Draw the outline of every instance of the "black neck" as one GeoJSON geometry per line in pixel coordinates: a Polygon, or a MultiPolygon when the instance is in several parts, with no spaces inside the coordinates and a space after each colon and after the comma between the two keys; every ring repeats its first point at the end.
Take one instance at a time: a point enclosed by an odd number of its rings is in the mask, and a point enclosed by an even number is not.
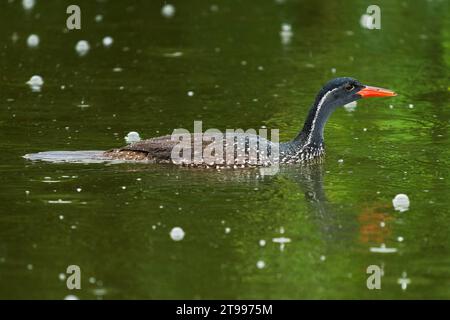
{"type": "Polygon", "coordinates": [[[299,133],[294,140],[294,142],[299,142],[303,145],[319,146],[323,143],[324,137],[324,128],[327,121],[329,117],[334,110],[334,107],[329,105],[326,100],[327,97],[325,95],[319,94],[316,99],[315,103],[313,105],[310,109],[302,129],[299,133]]]}

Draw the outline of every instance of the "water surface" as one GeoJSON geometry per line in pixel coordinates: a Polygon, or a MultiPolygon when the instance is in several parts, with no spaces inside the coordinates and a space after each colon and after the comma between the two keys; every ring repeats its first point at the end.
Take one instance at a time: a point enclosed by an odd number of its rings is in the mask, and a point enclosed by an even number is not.
{"type": "Polygon", "coordinates": [[[382,11],[382,30],[366,30],[358,24],[367,4],[356,1],[260,1],[256,7],[253,1],[173,1],[177,12],[170,20],[161,16],[162,1],[77,1],[82,10],[82,30],[65,32],[66,8],[71,1],[40,1],[27,13],[18,0],[0,2],[0,133],[2,144],[0,159],[0,298],[62,299],[72,293],[81,299],[122,298],[166,299],[171,298],[286,298],[290,299],[357,298],[450,298],[450,177],[449,98],[450,34],[448,1],[378,1],[382,11]],[[360,101],[352,113],[342,108],[332,115],[325,131],[327,155],[323,164],[284,167],[277,176],[261,176],[256,169],[215,171],[133,163],[50,163],[23,159],[24,154],[53,150],[104,150],[123,145],[126,133],[136,130],[144,138],[172,133],[173,128],[193,129],[193,120],[202,120],[205,128],[279,128],[283,139],[289,139],[297,133],[318,90],[327,80],[339,76],[352,76],[366,84],[390,88],[400,94],[396,98],[360,101]],[[72,264],[81,266],[82,290],[69,292],[60,276],[72,264]],[[367,266],[376,265],[383,267],[382,290],[367,290],[367,266]],[[398,193],[408,194],[411,204],[407,212],[394,211],[392,200],[398,193]],[[41,92],[32,92],[25,83],[34,75],[41,75],[45,82],[41,92]],[[75,44],[80,40],[88,40],[92,49],[83,57],[76,55],[75,44]],[[173,241],[169,234],[172,227],[180,227],[186,232],[183,241],[173,241]],[[32,32],[40,37],[39,48],[27,48],[26,39],[32,32]],[[283,24],[291,24],[292,37],[283,43],[280,33],[283,24]],[[101,44],[106,35],[115,40],[109,49],[101,44]],[[410,284],[403,291],[398,279],[409,278],[410,284]],[[281,248],[279,237],[291,240],[281,248]],[[376,252],[384,245],[390,253],[376,252]],[[266,264],[261,270],[256,266],[259,260],[266,264]],[[102,15],[103,21],[95,22],[96,15],[102,15]]]}

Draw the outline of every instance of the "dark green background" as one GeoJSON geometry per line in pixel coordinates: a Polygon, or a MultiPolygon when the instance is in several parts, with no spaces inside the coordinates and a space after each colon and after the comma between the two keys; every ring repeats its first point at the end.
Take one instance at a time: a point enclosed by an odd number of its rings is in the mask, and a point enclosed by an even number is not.
{"type": "Polygon", "coordinates": [[[450,48],[449,1],[376,1],[381,9],[381,30],[363,30],[358,21],[372,1],[287,1],[278,5],[274,0],[254,1],[173,1],[177,12],[171,20],[161,16],[162,1],[76,1],[82,11],[82,30],[65,32],[66,7],[74,1],[39,1],[31,12],[24,12],[20,1],[0,1],[0,298],[61,299],[72,293],[83,299],[110,298],[376,298],[450,298],[449,86],[450,48]],[[324,82],[336,76],[352,76],[366,84],[390,88],[398,92],[398,98],[360,101],[355,112],[336,111],[326,127],[327,156],[323,164],[310,167],[289,166],[273,177],[258,178],[256,170],[216,171],[180,169],[172,166],[127,164],[115,165],[33,163],[22,158],[25,153],[53,150],[104,150],[124,144],[123,137],[130,131],[138,131],[144,137],[167,134],[180,127],[192,130],[193,120],[203,120],[205,128],[279,128],[284,140],[296,135],[316,94],[324,82]],[[58,277],[72,263],[82,267],[82,291],[69,291],[58,277]],[[366,289],[366,267],[372,264],[384,266],[381,291],[366,289]],[[407,193],[412,203],[409,211],[400,214],[393,209],[391,200],[398,193],[407,193]],[[43,76],[45,84],[41,93],[32,93],[25,83],[34,73],[43,76]],[[290,45],[282,45],[279,33],[283,22],[292,24],[293,37],[290,45]],[[89,40],[92,50],[82,59],[73,50],[77,40],[89,40]],[[168,235],[173,226],[181,226],[187,234],[182,242],[173,242],[168,235]],[[272,239],[280,236],[280,227],[291,240],[282,253],[272,239]],[[27,48],[26,37],[34,32],[41,37],[39,49],[27,48]],[[370,248],[384,244],[399,251],[390,254],[370,253],[370,248]],[[405,272],[412,282],[403,292],[396,280],[405,272]],[[103,36],[113,36],[115,43],[108,49],[101,45],[103,36]],[[48,200],[69,200],[70,204],[48,204],[48,200]],[[266,268],[258,270],[256,261],[265,260],[266,268]],[[182,57],[170,58],[165,55],[182,51],[182,57]],[[104,20],[98,24],[93,17],[102,13],[104,20]],[[10,39],[14,32],[20,37],[16,43],[10,39]],[[260,238],[267,241],[265,248],[258,245],[260,238]],[[210,9],[212,3],[220,8],[216,13],[210,9]],[[83,100],[90,108],[77,107],[83,100]],[[123,72],[112,72],[118,66],[123,72]]]}

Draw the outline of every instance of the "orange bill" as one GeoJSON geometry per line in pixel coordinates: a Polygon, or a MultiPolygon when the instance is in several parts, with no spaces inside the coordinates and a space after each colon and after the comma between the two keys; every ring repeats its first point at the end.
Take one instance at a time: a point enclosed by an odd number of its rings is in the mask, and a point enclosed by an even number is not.
{"type": "Polygon", "coordinates": [[[365,86],[364,88],[360,90],[357,94],[359,94],[362,98],[375,97],[385,97],[396,96],[397,94],[393,91],[387,89],[369,86],[365,86]]]}

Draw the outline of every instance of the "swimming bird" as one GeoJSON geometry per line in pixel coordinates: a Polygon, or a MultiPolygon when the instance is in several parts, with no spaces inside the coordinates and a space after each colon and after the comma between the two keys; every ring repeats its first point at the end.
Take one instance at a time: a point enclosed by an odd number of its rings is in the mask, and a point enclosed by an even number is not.
{"type": "MultiPolygon", "coordinates": [[[[173,161],[173,151],[179,142],[170,135],[163,136],[135,142],[121,148],[106,151],[103,155],[107,158],[125,160],[145,160],[158,163],[172,163],[196,166],[240,166],[266,165],[274,162],[285,163],[296,163],[308,161],[321,157],[325,154],[324,135],[324,127],[329,117],[337,108],[362,98],[396,96],[395,92],[386,89],[364,85],[354,78],[346,77],[333,79],[324,85],[317,95],[310,109],[303,126],[299,133],[290,141],[275,144],[258,135],[244,134],[236,134],[232,141],[222,137],[223,152],[232,143],[234,159],[215,158],[206,160],[201,156],[194,162],[191,157],[184,158],[185,161],[173,161]],[[277,159],[272,158],[268,161],[261,161],[237,160],[241,155],[249,155],[252,149],[262,145],[266,146],[264,150],[259,149],[255,152],[261,156],[265,151],[267,156],[277,150],[277,159]]],[[[184,150],[191,156],[198,138],[190,135],[192,139],[188,145],[190,150],[184,150]]],[[[206,141],[200,138],[200,153],[206,149],[212,140],[206,141]]],[[[217,156],[223,153],[214,151],[217,156]]]]}

